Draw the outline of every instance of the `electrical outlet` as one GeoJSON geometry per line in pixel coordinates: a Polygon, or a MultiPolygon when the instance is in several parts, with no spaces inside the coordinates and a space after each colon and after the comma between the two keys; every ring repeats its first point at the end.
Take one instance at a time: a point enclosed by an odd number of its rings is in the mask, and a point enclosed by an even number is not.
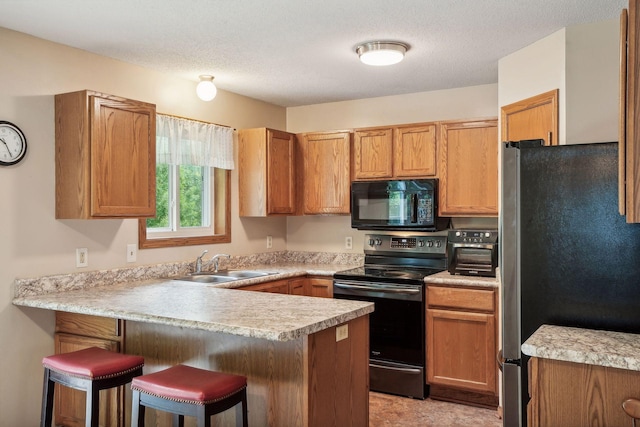
{"type": "Polygon", "coordinates": [[[344,324],[336,327],[336,342],[343,340],[348,338],[348,324],[344,324]]]}
{"type": "Polygon", "coordinates": [[[267,249],[268,249],[272,248],[273,243],[272,240],[272,236],[267,236],[267,249]]]}
{"type": "Polygon", "coordinates": [[[84,267],[88,267],[88,249],[86,248],[77,248],[76,251],[76,267],[79,268],[84,267]]]}
{"type": "Polygon", "coordinates": [[[346,238],[345,236],[345,249],[351,250],[352,248],[353,250],[353,241],[351,236],[347,236],[346,238]]]}
{"type": "Polygon", "coordinates": [[[136,262],[137,256],[137,245],[135,244],[128,244],[127,247],[127,262],[132,263],[132,262],[136,262]]]}

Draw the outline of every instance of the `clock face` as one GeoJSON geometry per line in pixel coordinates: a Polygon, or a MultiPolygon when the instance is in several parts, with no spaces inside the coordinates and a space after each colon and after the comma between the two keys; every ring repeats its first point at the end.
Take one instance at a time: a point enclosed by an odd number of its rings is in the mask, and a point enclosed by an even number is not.
{"type": "Polygon", "coordinates": [[[22,160],[26,154],[27,144],[24,133],[15,125],[9,122],[4,121],[0,121],[0,166],[5,166],[15,164],[22,160]]]}

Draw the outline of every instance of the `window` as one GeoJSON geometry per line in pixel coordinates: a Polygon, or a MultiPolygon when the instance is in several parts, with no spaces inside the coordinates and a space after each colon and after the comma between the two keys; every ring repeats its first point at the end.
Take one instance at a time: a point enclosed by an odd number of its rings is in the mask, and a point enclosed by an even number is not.
{"type": "Polygon", "coordinates": [[[156,218],[139,219],[139,248],[150,248],[180,246],[230,242],[230,171],[233,167],[233,130],[222,126],[170,116],[158,114],[156,122],[156,218]]]}

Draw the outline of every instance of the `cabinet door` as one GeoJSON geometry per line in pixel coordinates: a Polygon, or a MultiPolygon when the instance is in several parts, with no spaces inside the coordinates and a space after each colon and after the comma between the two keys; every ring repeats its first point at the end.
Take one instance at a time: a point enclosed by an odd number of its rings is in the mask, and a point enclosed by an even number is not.
{"type": "Polygon", "coordinates": [[[437,309],[427,309],[427,338],[427,382],[431,384],[454,387],[472,391],[497,393],[497,388],[495,330],[495,316],[491,314],[437,309]]]}
{"type": "MultiPolygon", "coordinates": [[[[85,427],[86,399],[86,393],[81,391],[55,384],[55,426],[85,427]]],[[[122,387],[100,391],[100,427],[116,427],[124,425],[123,412],[124,403],[122,387]]],[[[54,338],[55,352],[57,354],[81,350],[93,346],[116,352],[119,352],[119,343],[115,341],[61,333],[56,333],[54,338]]]]}
{"type": "Polygon", "coordinates": [[[265,292],[287,294],[289,294],[289,280],[275,280],[277,281],[266,282],[253,285],[249,285],[237,289],[245,290],[265,292]]]}
{"type": "Polygon", "coordinates": [[[303,214],[350,214],[350,185],[351,179],[350,132],[338,132],[336,133],[322,133],[304,134],[300,145],[303,159],[303,180],[304,184],[303,199],[303,214]]]}
{"type": "Polygon", "coordinates": [[[441,124],[441,131],[439,165],[439,215],[444,216],[498,216],[498,143],[497,120],[487,120],[485,121],[459,122],[445,122],[441,124]]]}
{"type": "Polygon", "coordinates": [[[559,141],[558,128],[558,96],[559,92],[557,89],[501,107],[501,123],[502,127],[501,138],[505,141],[514,141],[530,139],[543,139],[546,145],[558,145],[559,141]]]}
{"type": "Polygon", "coordinates": [[[310,296],[316,297],[333,298],[333,279],[318,278],[314,277],[312,278],[308,278],[308,290],[306,294],[310,296]]]}
{"type": "Polygon", "coordinates": [[[396,129],[395,132],[393,151],[394,160],[393,165],[393,172],[394,176],[399,178],[410,177],[434,177],[437,173],[436,128],[435,124],[421,126],[401,127],[396,129]]]}
{"type": "Polygon", "coordinates": [[[306,295],[307,281],[307,277],[302,277],[304,278],[293,279],[289,281],[289,293],[292,295],[306,295]]]}
{"type": "Polygon", "coordinates": [[[294,135],[289,133],[271,130],[267,130],[267,148],[268,152],[267,171],[267,214],[293,214],[295,211],[295,172],[294,135]]]}
{"type": "Polygon", "coordinates": [[[91,160],[90,164],[91,196],[91,215],[96,216],[114,217],[123,216],[153,217],[155,213],[155,159],[156,151],[155,128],[155,109],[146,104],[128,100],[91,96],[91,123],[90,138],[91,160]]]}
{"type": "Polygon", "coordinates": [[[362,129],[354,132],[354,180],[361,180],[387,178],[391,178],[393,173],[392,166],[393,132],[393,128],[385,128],[383,129],[362,129]]]}

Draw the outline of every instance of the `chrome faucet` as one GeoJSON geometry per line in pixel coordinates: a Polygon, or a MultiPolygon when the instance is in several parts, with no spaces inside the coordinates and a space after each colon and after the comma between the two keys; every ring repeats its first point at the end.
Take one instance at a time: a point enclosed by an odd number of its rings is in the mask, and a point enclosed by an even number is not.
{"type": "Polygon", "coordinates": [[[205,267],[213,262],[214,264],[214,272],[218,272],[219,264],[219,257],[225,257],[229,259],[232,257],[228,254],[217,254],[213,256],[210,260],[203,264],[203,258],[208,252],[208,250],[204,250],[203,252],[196,260],[194,273],[197,274],[202,272],[202,268],[205,267]]]}
{"type": "Polygon", "coordinates": [[[214,263],[214,272],[218,272],[219,264],[219,258],[221,257],[225,257],[228,259],[230,259],[232,257],[228,254],[215,254],[207,263],[207,264],[214,263]]]}

